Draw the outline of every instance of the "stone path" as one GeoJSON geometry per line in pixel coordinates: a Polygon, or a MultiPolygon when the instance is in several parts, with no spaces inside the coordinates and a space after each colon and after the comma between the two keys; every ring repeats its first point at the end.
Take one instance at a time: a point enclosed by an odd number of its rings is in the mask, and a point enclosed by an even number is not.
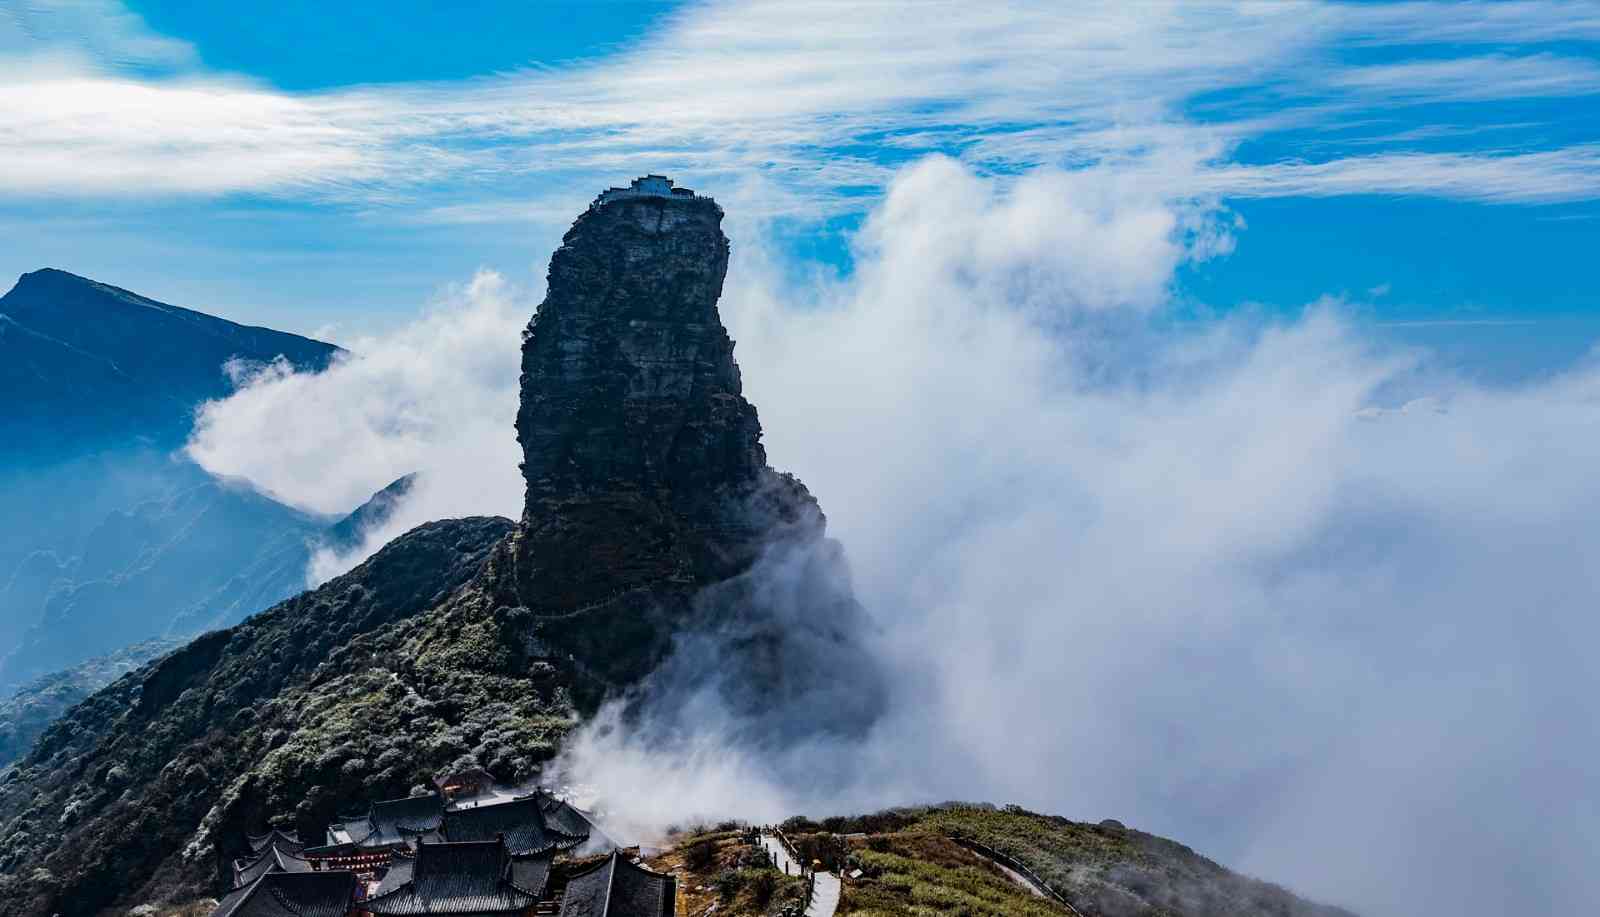
{"type": "MultiPolygon", "coordinates": [[[[816,872],[813,898],[805,913],[806,917],[833,917],[838,906],[842,890],[841,880],[836,875],[826,872],[816,872]]],[[[778,869],[791,876],[799,876],[802,872],[800,865],[794,861],[777,837],[763,832],[760,837],[761,844],[773,857],[778,869]]]]}

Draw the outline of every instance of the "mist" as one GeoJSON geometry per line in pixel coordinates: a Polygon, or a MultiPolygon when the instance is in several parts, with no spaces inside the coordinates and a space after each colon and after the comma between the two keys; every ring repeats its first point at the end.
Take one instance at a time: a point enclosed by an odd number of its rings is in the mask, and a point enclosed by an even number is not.
{"type": "MultiPolygon", "coordinates": [[[[876,624],[865,654],[889,677],[888,709],[865,734],[751,729],[753,713],[726,689],[694,687],[675,674],[720,635],[689,634],[649,691],[678,700],[639,722],[614,704],[574,739],[558,767],[593,786],[617,816],[644,827],[729,815],[765,820],[953,798],[1011,802],[1085,821],[1110,817],[1184,842],[1225,864],[1367,914],[1577,912],[1600,897],[1595,871],[1600,680],[1586,656],[1600,634],[1592,609],[1600,595],[1599,367],[1590,362],[1519,386],[1487,387],[1458,377],[1422,351],[1398,349],[1352,317],[1359,305],[1328,298],[1288,313],[1238,307],[1207,323],[1176,323],[1178,269],[1249,244],[1249,233],[1215,199],[1163,197],[1108,169],[1039,172],[1007,182],[937,157],[905,167],[852,241],[853,271],[840,275],[785,262],[762,224],[730,223],[735,255],[721,307],[775,467],[796,473],[818,497],[849,563],[838,568],[876,624]]],[[[398,475],[421,471],[419,491],[365,550],[423,519],[486,512],[515,516],[522,504],[514,432],[519,334],[538,296],[483,273],[402,333],[352,344],[353,357],[319,377],[262,371],[234,398],[208,406],[189,452],[212,471],[245,477],[295,505],[345,511],[398,475]]],[[[803,719],[819,701],[801,696],[777,712],[803,719]]],[[[325,561],[313,579],[360,560],[361,552],[325,561]]]]}

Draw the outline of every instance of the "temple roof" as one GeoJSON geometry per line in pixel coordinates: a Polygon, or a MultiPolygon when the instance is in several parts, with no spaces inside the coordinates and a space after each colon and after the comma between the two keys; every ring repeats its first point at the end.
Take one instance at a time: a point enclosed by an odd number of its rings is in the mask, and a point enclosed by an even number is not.
{"type": "Polygon", "coordinates": [[[252,859],[247,860],[243,859],[235,860],[233,866],[235,888],[241,888],[254,882],[262,876],[269,873],[288,872],[309,872],[314,870],[309,861],[292,853],[288,850],[275,847],[268,847],[252,859]]]}
{"type": "Polygon", "coordinates": [[[673,917],[675,910],[675,879],[671,876],[653,872],[626,859],[614,850],[606,860],[571,878],[565,890],[560,911],[562,917],[673,917]]]}
{"type": "Polygon", "coordinates": [[[213,912],[211,917],[346,917],[357,887],[354,873],[341,871],[300,873],[281,872],[265,874],[250,884],[227,895],[213,912]]]}
{"type": "Polygon", "coordinates": [[[513,862],[503,843],[497,840],[492,842],[419,843],[414,858],[397,858],[390,871],[403,870],[397,881],[391,882],[387,876],[380,886],[383,891],[365,900],[363,909],[378,915],[469,914],[478,915],[521,912],[538,902],[538,892],[520,887],[514,880],[513,862]]]}
{"type": "Polygon", "coordinates": [[[592,824],[582,812],[564,801],[546,792],[537,791],[530,797],[522,797],[537,799],[544,815],[546,824],[552,829],[569,836],[587,838],[593,833],[594,829],[592,824]]]}
{"type": "Polygon", "coordinates": [[[374,802],[366,815],[346,816],[343,822],[329,826],[329,846],[349,843],[364,848],[371,848],[404,844],[422,835],[427,835],[438,830],[442,820],[444,805],[442,798],[435,793],[374,802]]]}
{"type": "Polygon", "coordinates": [[[255,835],[247,837],[250,848],[254,853],[259,853],[270,845],[282,849],[289,849],[293,852],[297,852],[305,846],[294,832],[287,832],[277,829],[272,829],[261,835],[255,835]]]}
{"type": "Polygon", "coordinates": [[[553,852],[534,855],[513,855],[511,863],[511,882],[518,888],[542,898],[548,885],[553,859],[553,852]]]}
{"type": "Polygon", "coordinates": [[[403,852],[397,852],[391,861],[387,871],[373,893],[374,897],[387,894],[410,882],[413,874],[414,857],[403,852]]]}
{"type": "Polygon", "coordinates": [[[511,854],[539,853],[561,847],[570,847],[581,843],[587,838],[587,831],[577,834],[556,830],[549,825],[539,799],[532,797],[525,797],[506,802],[448,811],[443,816],[442,833],[451,842],[488,841],[503,838],[511,854]]]}

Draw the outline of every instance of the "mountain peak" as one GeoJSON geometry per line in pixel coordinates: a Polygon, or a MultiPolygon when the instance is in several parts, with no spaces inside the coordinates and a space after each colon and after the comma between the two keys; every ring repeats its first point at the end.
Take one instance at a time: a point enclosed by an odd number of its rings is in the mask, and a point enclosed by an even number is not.
{"type": "MultiPolygon", "coordinates": [[[[226,395],[233,389],[224,365],[233,360],[267,362],[281,357],[299,369],[321,370],[341,351],[333,345],[288,333],[246,325],[158,301],[57,268],[46,268],[22,274],[15,286],[0,299],[0,312],[10,320],[0,338],[0,382],[18,407],[0,418],[0,441],[29,444],[29,449],[54,454],[118,444],[132,437],[148,437],[165,448],[180,444],[189,431],[196,404],[226,395]]],[[[8,450],[0,449],[0,462],[14,456],[8,450]]]]}
{"type": "Polygon", "coordinates": [[[806,519],[821,527],[821,514],[803,486],[768,469],[756,410],[744,397],[733,344],[716,310],[728,264],[729,242],[721,230],[722,210],[713,200],[674,187],[663,176],[645,176],[628,189],[607,190],[576,220],[550,262],[547,294],[525,334],[517,427],[527,488],[518,568],[531,603],[578,604],[649,583],[706,581],[730,576],[747,566],[773,522],[806,519]],[[777,494],[760,512],[751,509],[760,494],[777,494]]]}

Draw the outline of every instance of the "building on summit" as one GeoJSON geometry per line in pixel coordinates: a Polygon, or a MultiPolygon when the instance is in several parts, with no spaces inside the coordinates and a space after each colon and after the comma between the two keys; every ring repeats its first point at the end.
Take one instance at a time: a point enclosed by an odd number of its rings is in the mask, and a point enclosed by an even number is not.
{"type": "Polygon", "coordinates": [[[697,195],[691,189],[675,187],[672,179],[656,174],[649,174],[633,180],[628,188],[612,187],[600,193],[591,205],[591,210],[611,201],[621,199],[642,198],[696,199],[697,195]]]}

